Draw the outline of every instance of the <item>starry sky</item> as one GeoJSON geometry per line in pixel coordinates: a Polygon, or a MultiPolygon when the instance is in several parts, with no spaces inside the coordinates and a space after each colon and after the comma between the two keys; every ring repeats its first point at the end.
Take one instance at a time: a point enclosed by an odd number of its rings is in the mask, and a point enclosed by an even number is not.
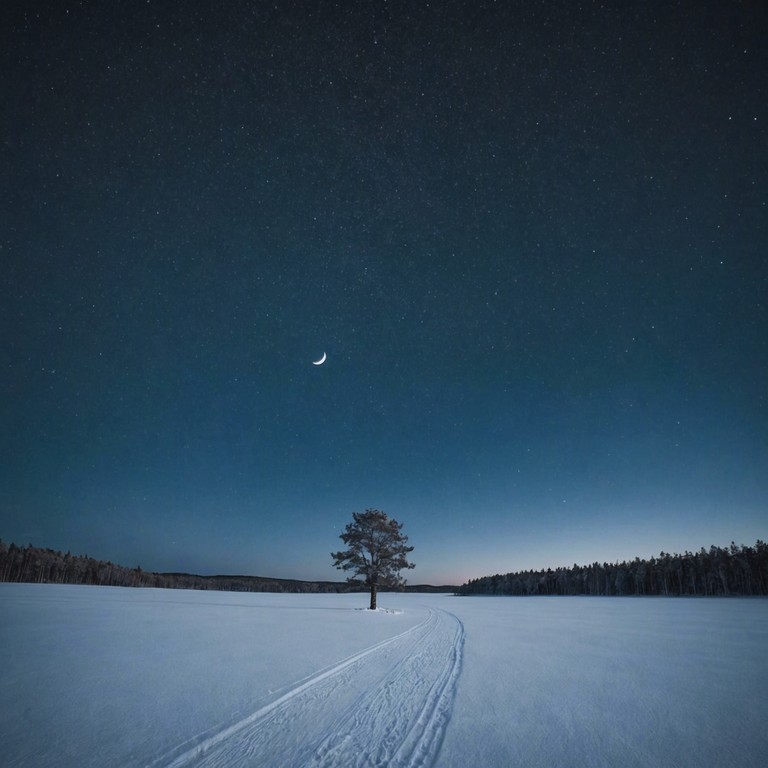
{"type": "Polygon", "coordinates": [[[0,257],[0,535],[6,542],[51,547],[152,570],[341,580],[329,557],[352,513],[374,506],[401,521],[415,548],[410,583],[453,583],[496,572],[618,560],[768,536],[768,240],[767,5],[761,2],[385,1],[118,1],[11,3],[0,26],[3,107],[0,257]]]}

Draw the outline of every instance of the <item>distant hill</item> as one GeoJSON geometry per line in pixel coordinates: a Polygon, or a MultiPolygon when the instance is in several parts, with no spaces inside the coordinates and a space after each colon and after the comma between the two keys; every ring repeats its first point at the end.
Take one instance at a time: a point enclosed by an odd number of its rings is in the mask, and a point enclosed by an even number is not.
{"type": "MultiPolygon", "coordinates": [[[[145,571],[139,567],[131,568],[83,555],[77,555],[33,546],[19,547],[13,543],[8,545],[0,539],[0,582],[76,584],[251,592],[306,593],[339,593],[367,591],[364,587],[356,587],[345,582],[292,580],[258,576],[228,575],[203,576],[185,573],[161,573],[145,571]]],[[[458,586],[406,585],[403,591],[441,593],[458,591],[458,586]]]]}

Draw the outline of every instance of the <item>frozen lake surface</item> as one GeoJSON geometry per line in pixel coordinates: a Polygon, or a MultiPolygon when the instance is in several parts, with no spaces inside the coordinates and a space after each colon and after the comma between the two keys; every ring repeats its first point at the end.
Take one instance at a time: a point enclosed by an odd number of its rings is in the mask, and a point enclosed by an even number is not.
{"type": "Polygon", "coordinates": [[[381,612],[366,612],[366,595],[287,595],[18,584],[0,584],[0,741],[4,766],[270,766],[422,766],[545,767],[646,766],[768,766],[768,599],[596,598],[461,598],[439,595],[381,594],[381,612]]]}

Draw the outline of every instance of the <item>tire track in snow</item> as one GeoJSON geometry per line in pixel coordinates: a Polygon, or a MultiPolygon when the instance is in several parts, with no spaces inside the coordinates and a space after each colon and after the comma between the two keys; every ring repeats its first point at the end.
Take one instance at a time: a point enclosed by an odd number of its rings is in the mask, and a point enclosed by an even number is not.
{"type": "Polygon", "coordinates": [[[381,766],[411,768],[434,765],[450,715],[461,665],[464,634],[462,623],[447,611],[429,609],[426,620],[403,633],[374,645],[300,682],[271,703],[184,752],[169,764],[169,768],[196,766],[214,768],[238,765],[267,765],[286,768],[324,768],[381,766]]]}
{"type": "Polygon", "coordinates": [[[378,688],[364,694],[353,712],[336,725],[307,763],[308,768],[336,768],[341,765],[362,768],[369,766],[414,768],[434,765],[452,710],[458,678],[461,670],[464,635],[463,625],[457,617],[445,611],[436,611],[437,624],[423,642],[402,660],[378,688]]]}

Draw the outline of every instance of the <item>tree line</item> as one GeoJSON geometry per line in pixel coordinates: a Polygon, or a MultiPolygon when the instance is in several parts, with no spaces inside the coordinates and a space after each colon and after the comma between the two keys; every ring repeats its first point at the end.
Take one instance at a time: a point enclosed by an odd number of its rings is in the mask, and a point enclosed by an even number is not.
{"type": "MultiPolygon", "coordinates": [[[[345,582],[292,580],[255,576],[229,575],[204,576],[185,573],[160,573],[143,570],[140,566],[132,568],[93,558],[86,555],[74,555],[51,549],[32,546],[20,547],[13,543],[8,545],[0,539],[0,582],[13,582],[166,588],[248,592],[307,593],[338,593],[367,591],[366,585],[356,586],[345,582]]],[[[405,586],[405,591],[433,591],[438,592],[455,591],[456,587],[436,587],[428,585],[405,586]]]]}
{"type": "Polygon", "coordinates": [[[87,555],[77,555],[33,546],[19,547],[13,543],[8,545],[0,539],[0,582],[14,582],[168,588],[231,591],[268,592],[335,592],[350,591],[347,583],[280,579],[252,576],[204,576],[182,573],[161,573],[145,571],[139,566],[132,568],[92,558],[87,555]]]}
{"type": "Polygon", "coordinates": [[[768,545],[759,539],[754,546],[739,546],[703,548],[696,553],[670,554],[662,551],[658,557],[613,563],[597,563],[537,571],[532,570],[482,577],[469,581],[460,587],[459,595],[578,595],[613,596],[651,595],[658,596],[747,596],[768,595],[768,545]]]}

